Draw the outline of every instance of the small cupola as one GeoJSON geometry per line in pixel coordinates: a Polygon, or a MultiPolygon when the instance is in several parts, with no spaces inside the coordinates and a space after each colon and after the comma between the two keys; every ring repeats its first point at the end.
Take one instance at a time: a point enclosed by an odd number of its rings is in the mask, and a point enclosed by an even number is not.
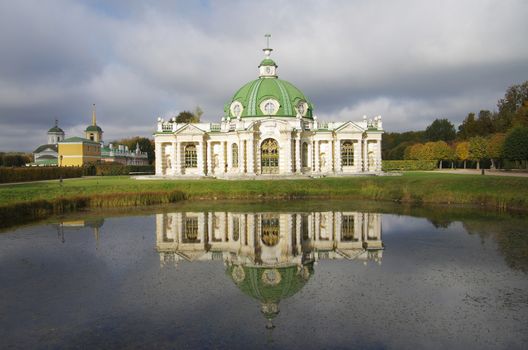
{"type": "Polygon", "coordinates": [[[264,35],[267,39],[267,47],[263,49],[265,57],[258,66],[259,70],[259,78],[277,78],[277,71],[278,65],[269,57],[273,49],[269,47],[269,38],[272,36],[269,34],[264,35]]]}

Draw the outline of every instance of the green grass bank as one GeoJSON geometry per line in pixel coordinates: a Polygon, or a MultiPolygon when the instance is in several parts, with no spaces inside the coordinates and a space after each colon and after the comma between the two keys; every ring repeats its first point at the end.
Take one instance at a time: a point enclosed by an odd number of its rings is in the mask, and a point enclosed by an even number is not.
{"type": "Polygon", "coordinates": [[[10,225],[13,220],[30,220],[34,218],[40,219],[48,215],[88,208],[120,207],[170,203],[186,199],[214,200],[227,199],[248,199],[253,200],[307,198],[326,198],[364,200],[389,201],[416,204],[466,204],[501,210],[507,209],[528,210],[528,177],[504,177],[488,175],[463,175],[427,172],[409,172],[399,176],[323,178],[317,179],[277,180],[220,180],[214,179],[192,180],[135,180],[126,176],[112,177],[96,177],[65,180],[62,184],[56,180],[44,182],[0,186],[0,226],[10,225]]]}

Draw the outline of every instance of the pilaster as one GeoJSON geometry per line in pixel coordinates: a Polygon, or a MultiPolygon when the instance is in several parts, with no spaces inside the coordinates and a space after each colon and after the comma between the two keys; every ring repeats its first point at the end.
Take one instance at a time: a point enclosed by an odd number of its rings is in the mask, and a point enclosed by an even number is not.
{"type": "Polygon", "coordinates": [[[297,175],[302,173],[301,165],[302,149],[301,137],[299,133],[296,140],[295,157],[296,166],[295,167],[297,175]]]}
{"type": "Polygon", "coordinates": [[[180,143],[176,141],[172,143],[173,150],[172,157],[172,162],[173,166],[172,173],[173,176],[182,174],[181,173],[181,168],[182,170],[181,162],[180,143]]]}
{"type": "Polygon", "coordinates": [[[205,175],[204,166],[204,145],[202,141],[199,141],[197,145],[197,162],[198,172],[201,176],[205,175]]]}
{"type": "Polygon", "coordinates": [[[247,173],[251,175],[255,174],[254,153],[254,142],[253,137],[249,137],[251,138],[247,141],[247,173]]]}
{"type": "Polygon", "coordinates": [[[155,169],[156,175],[160,176],[163,175],[162,162],[162,156],[163,158],[162,151],[162,144],[160,143],[155,143],[155,169]]]}

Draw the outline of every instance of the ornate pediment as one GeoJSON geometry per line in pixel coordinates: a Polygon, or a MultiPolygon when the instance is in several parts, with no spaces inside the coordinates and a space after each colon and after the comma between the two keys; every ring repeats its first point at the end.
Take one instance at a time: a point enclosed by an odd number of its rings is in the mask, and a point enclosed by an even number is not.
{"type": "Polygon", "coordinates": [[[201,135],[205,134],[205,131],[192,124],[187,124],[175,131],[176,136],[177,135],[179,134],[192,135],[201,135]]]}
{"type": "Polygon", "coordinates": [[[358,125],[352,122],[347,122],[334,130],[337,133],[362,133],[366,130],[358,125]]]}

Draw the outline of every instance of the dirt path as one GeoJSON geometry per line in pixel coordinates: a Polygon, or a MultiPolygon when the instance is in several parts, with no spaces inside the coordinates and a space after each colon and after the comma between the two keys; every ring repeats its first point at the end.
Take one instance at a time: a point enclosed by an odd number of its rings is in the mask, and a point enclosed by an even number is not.
{"type": "MultiPolygon", "coordinates": [[[[503,176],[524,177],[528,177],[528,172],[519,172],[511,171],[493,170],[485,169],[484,171],[485,175],[498,176],[503,176]]],[[[482,170],[472,169],[440,169],[431,172],[437,172],[453,174],[458,174],[477,175],[481,174],[482,170]]]]}

